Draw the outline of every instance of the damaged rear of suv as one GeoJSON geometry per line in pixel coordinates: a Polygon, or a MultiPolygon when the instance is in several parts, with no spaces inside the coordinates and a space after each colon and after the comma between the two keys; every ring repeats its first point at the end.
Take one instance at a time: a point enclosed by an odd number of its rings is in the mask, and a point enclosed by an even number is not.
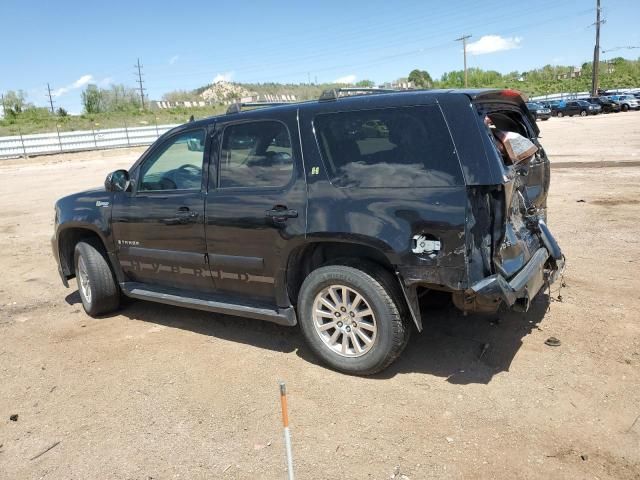
{"type": "Polygon", "coordinates": [[[228,114],[188,123],[165,134],[127,171],[119,170],[106,177],[105,188],[72,195],[57,201],[53,250],[64,284],[75,275],[85,311],[96,316],[117,309],[122,296],[265,320],[300,328],[311,349],[331,367],[354,374],[373,374],[387,367],[400,355],[412,331],[424,329],[419,299],[434,292],[450,297],[454,305],[465,312],[494,312],[502,306],[526,312],[533,298],[563,270],[564,258],[545,221],[550,172],[549,161],[538,139],[539,130],[520,93],[512,90],[445,90],[393,92],[347,90],[326,92],[319,101],[248,110],[233,105],[228,114]]]}
{"type": "MultiPolygon", "coordinates": [[[[319,149],[309,150],[308,159],[312,165],[322,164],[321,175],[310,179],[307,241],[320,240],[328,234],[359,246],[348,252],[349,265],[366,270],[375,263],[394,273],[402,288],[402,300],[396,300],[402,311],[410,315],[418,331],[423,330],[419,298],[432,291],[449,293],[456,307],[466,312],[492,313],[504,306],[524,312],[544,285],[554,281],[564,265],[563,255],[546,224],[547,195],[550,177],[549,161],[538,139],[539,130],[520,93],[512,90],[474,90],[470,91],[437,91],[368,96],[371,98],[329,100],[311,112],[301,111],[303,124],[310,125],[319,149]],[[370,132],[370,125],[378,125],[376,133],[370,132]]],[[[316,352],[335,367],[345,369],[347,359],[325,353],[318,341],[316,352]]],[[[329,344],[335,331],[328,328],[328,333],[320,336],[329,344]]],[[[330,323],[314,320],[315,329],[328,327],[330,323]]],[[[306,339],[313,345],[317,335],[311,332],[306,339]]],[[[328,257],[340,255],[327,247],[328,257]]],[[[345,351],[352,352],[349,341],[345,351]]]]}

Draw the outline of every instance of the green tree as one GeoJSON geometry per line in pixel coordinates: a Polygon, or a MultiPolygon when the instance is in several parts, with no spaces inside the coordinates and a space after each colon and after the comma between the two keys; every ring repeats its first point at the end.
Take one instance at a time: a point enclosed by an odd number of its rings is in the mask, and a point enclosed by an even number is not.
{"type": "Polygon", "coordinates": [[[140,100],[137,91],[134,89],[121,84],[112,84],[109,89],[100,89],[100,97],[102,101],[102,107],[104,111],[111,112],[129,112],[138,110],[140,106],[140,100]]]}
{"type": "Polygon", "coordinates": [[[415,69],[410,72],[408,78],[409,82],[412,82],[416,87],[421,88],[432,88],[433,84],[432,78],[428,72],[424,70],[415,69]]]}
{"type": "Polygon", "coordinates": [[[94,84],[89,84],[86,88],[82,93],[82,102],[86,113],[92,114],[99,113],[104,111],[104,105],[103,92],[94,84]]]}
{"type": "Polygon", "coordinates": [[[375,84],[373,81],[364,79],[366,80],[364,80],[358,81],[355,85],[356,87],[365,88],[371,88],[375,86],[375,84]]]}
{"type": "Polygon", "coordinates": [[[178,102],[191,101],[196,101],[201,100],[199,94],[194,91],[180,90],[176,90],[165,93],[162,98],[164,102],[165,101],[174,103],[178,102]]]}
{"type": "Polygon", "coordinates": [[[14,118],[24,111],[23,110],[30,105],[26,102],[26,95],[23,90],[15,91],[11,90],[4,94],[3,106],[4,110],[4,114],[6,118],[14,118]]]}

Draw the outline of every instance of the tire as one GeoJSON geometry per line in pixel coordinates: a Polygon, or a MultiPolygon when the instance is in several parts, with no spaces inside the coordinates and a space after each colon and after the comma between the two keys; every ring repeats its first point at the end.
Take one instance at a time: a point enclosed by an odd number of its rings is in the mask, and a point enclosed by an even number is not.
{"type": "Polygon", "coordinates": [[[621,107],[621,111],[626,112],[629,110],[629,106],[625,104],[624,103],[621,107]]]}
{"type": "Polygon", "coordinates": [[[580,116],[584,117],[587,116],[587,112],[585,110],[581,110],[580,112],[580,116]]]}
{"type": "Polygon", "coordinates": [[[559,118],[561,118],[565,115],[561,112],[557,112],[556,116],[559,118]]]}
{"type": "Polygon", "coordinates": [[[542,118],[542,121],[547,121],[550,119],[548,118],[542,118]]]}
{"type": "Polygon", "coordinates": [[[120,291],[103,248],[98,242],[91,240],[86,240],[78,243],[75,248],[75,266],[78,289],[85,312],[90,316],[94,317],[114,311],[120,306],[120,291]]]}
{"type": "Polygon", "coordinates": [[[346,373],[360,375],[372,375],[385,369],[401,354],[409,340],[411,329],[404,300],[398,281],[382,268],[363,262],[357,267],[344,265],[327,265],[314,270],[303,282],[298,299],[298,319],[303,336],[313,352],[331,368],[346,373]],[[363,334],[371,343],[364,342],[363,334]],[[343,294],[348,300],[343,304],[343,294]],[[319,310],[325,314],[318,315],[319,310]],[[372,313],[363,315],[368,311],[372,313]]]}

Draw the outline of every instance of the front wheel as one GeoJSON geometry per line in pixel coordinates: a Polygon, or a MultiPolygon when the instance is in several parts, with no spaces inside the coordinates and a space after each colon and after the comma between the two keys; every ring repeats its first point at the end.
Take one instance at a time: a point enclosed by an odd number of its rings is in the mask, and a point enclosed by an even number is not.
{"type": "Polygon", "coordinates": [[[588,113],[584,110],[583,109],[580,113],[580,116],[585,117],[587,114],[588,113]]]}
{"type": "Polygon", "coordinates": [[[557,117],[562,118],[564,115],[562,112],[557,112],[557,117]]]}
{"type": "Polygon", "coordinates": [[[383,269],[373,266],[363,269],[340,265],[331,265],[315,269],[303,283],[298,300],[298,313],[300,326],[305,339],[315,354],[331,367],[342,372],[361,375],[375,374],[390,365],[400,354],[407,344],[410,333],[410,325],[406,319],[405,309],[397,281],[383,269]]]}
{"type": "Polygon", "coordinates": [[[624,112],[627,112],[629,110],[629,106],[624,104],[621,106],[621,110],[624,112]]]}
{"type": "Polygon", "coordinates": [[[102,246],[92,241],[81,241],[75,247],[75,267],[78,289],[85,312],[93,317],[116,310],[120,304],[120,292],[102,246]]]}

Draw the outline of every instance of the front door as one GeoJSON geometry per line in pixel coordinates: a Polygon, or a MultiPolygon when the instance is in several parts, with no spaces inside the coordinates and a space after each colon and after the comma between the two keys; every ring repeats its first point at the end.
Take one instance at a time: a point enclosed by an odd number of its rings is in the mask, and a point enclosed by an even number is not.
{"type": "Polygon", "coordinates": [[[290,110],[242,121],[229,121],[216,124],[213,161],[217,171],[211,174],[206,211],[206,236],[210,267],[217,291],[227,296],[287,307],[285,283],[286,262],[290,251],[303,241],[305,232],[306,194],[297,127],[296,110],[290,110]]]}
{"type": "Polygon", "coordinates": [[[118,194],[114,200],[112,223],[118,258],[127,280],[140,282],[156,286],[191,290],[208,291],[213,290],[213,282],[206,261],[206,247],[204,227],[206,188],[205,167],[204,163],[206,130],[199,128],[174,134],[153,148],[145,157],[132,175],[134,179],[133,191],[118,194]]]}

